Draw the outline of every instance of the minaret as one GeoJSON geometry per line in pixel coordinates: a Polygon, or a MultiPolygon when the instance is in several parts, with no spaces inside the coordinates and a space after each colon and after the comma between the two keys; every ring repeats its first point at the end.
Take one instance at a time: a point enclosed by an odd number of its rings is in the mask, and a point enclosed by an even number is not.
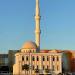
{"type": "Polygon", "coordinates": [[[39,4],[39,0],[36,0],[36,4],[35,17],[35,22],[36,26],[35,27],[35,38],[36,44],[38,48],[38,52],[40,49],[40,32],[41,34],[40,25],[40,11],[39,4]]]}

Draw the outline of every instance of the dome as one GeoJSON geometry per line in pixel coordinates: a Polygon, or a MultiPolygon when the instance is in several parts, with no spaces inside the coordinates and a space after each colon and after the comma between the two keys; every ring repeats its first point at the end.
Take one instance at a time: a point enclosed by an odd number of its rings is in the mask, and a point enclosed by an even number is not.
{"type": "Polygon", "coordinates": [[[36,43],[31,41],[29,41],[25,43],[22,47],[22,49],[36,49],[37,47],[36,43]]]}

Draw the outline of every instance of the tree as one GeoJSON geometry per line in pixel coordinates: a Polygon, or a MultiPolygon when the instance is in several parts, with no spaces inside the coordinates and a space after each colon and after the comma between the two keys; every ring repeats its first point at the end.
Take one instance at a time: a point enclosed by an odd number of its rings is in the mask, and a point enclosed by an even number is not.
{"type": "Polygon", "coordinates": [[[49,69],[45,69],[45,72],[48,73],[49,73],[49,69]]]}
{"type": "Polygon", "coordinates": [[[60,75],[64,75],[61,73],[57,74],[60,75]]]}
{"type": "Polygon", "coordinates": [[[28,71],[29,69],[29,65],[28,64],[24,64],[22,67],[22,70],[24,70],[28,71]]]}
{"type": "Polygon", "coordinates": [[[39,73],[39,69],[35,69],[35,73],[39,73]]]}
{"type": "Polygon", "coordinates": [[[23,71],[25,69],[27,72],[29,69],[29,65],[25,64],[22,66],[23,71]]]}

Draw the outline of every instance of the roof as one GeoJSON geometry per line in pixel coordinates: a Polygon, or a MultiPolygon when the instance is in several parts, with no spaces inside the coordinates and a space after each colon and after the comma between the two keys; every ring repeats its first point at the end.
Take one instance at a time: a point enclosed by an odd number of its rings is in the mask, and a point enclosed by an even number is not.
{"type": "Polygon", "coordinates": [[[22,49],[36,49],[37,47],[36,43],[31,41],[29,41],[25,43],[24,44],[22,47],[22,49]]]}

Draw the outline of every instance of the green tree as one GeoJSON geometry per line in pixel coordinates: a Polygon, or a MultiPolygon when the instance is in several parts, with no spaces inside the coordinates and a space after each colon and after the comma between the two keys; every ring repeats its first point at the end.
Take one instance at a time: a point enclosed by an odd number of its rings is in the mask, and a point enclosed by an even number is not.
{"type": "Polygon", "coordinates": [[[64,75],[61,73],[57,74],[60,75],[64,75]]]}
{"type": "Polygon", "coordinates": [[[49,69],[45,69],[45,72],[48,73],[49,73],[49,69]]]}
{"type": "Polygon", "coordinates": [[[28,64],[24,64],[22,67],[22,71],[23,70],[29,71],[29,65],[28,64]]]}
{"type": "Polygon", "coordinates": [[[39,73],[39,69],[35,69],[35,73],[39,73]]]}

